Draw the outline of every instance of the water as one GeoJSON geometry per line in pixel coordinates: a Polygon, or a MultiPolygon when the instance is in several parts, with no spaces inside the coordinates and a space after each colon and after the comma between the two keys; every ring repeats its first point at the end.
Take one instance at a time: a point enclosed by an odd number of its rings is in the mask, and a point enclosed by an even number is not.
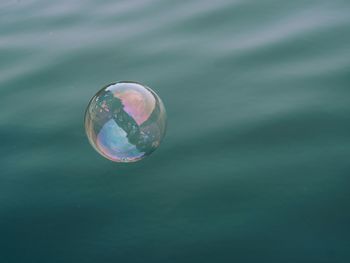
{"type": "Polygon", "coordinates": [[[0,262],[7,262],[294,262],[350,262],[349,162],[350,150],[350,1],[281,1],[275,0],[223,1],[86,1],[2,0],[0,4],[0,143],[0,262]],[[132,164],[115,164],[99,156],[90,146],[85,135],[83,123],[84,111],[89,100],[101,86],[119,80],[132,80],[141,82],[155,89],[166,105],[168,116],[168,132],[160,148],[146,160],[132,164]]]}

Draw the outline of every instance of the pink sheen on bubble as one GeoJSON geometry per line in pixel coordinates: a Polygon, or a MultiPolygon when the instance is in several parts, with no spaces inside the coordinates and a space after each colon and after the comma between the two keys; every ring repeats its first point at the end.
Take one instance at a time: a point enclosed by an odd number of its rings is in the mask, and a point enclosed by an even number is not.
{"type": "Polygon", "coordinates": [[[154,108],[155,104],[155,99],[151,92],[137,86],[134,88],[137,90],[132,90],[128,89],[114,92],[114,96],[120,98],[124,106],[124,110],[131,116],[134,118],[138,125],[140,125],[149,118],[154,108]]]}

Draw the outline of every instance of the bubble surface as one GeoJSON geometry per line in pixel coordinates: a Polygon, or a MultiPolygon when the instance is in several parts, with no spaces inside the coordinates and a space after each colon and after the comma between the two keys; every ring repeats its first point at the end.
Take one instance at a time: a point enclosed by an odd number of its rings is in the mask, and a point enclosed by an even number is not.
{"type": "Polygon", "coordinates": [[[85,130],[90,143],[98,153],[110,160],[117,162],[134,162],[140,160],[149,155],[158,148],[165,134],[166,128],[166,112],[163,103],[157,94],[147,86],[134,82],[124,81],[111,84],[106,86],[96,93],[90,101],[86,110],[85,117],[85,130]]]}

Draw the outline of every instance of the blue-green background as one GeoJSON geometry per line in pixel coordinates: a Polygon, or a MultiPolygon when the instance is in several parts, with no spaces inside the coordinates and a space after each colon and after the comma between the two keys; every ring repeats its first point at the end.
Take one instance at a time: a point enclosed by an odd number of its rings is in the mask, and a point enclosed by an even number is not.
{"type": "Polygon", "coordinates": [[[40,0],[1,0],[0,7],[0,263],[171,262],[270,262],[287,263],[313,262],[350,263],[350,3],[344,0],[286,1],[279,0],[198,1],[148,0],[144,1],[40,0]],[[168,114],[168,133],[160,148],[147,159],[135,164],[115,164],[99,156],[88,143],[83,126],[83,117],[86,105],[94,93],[104,85],[119,80],[132,80],[141,82],[156,90],[165,103],[168,114]]]}

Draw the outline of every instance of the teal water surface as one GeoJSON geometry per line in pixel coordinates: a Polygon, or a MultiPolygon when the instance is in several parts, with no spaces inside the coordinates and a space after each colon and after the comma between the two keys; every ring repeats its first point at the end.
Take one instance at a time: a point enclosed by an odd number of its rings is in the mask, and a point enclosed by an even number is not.
{"type": "Polygon", "coordinates": [[[0,263],[135,262],[226,262],[331,263],[350,262],[350,1],[325,1],[241,0],[195,1],[145,0],[141,1],[88,1],[1,0],[0,5],[0,215],[0,263]],[[167,135],[159,149],[146,159],[134,164],[115,164],[98,155],[88,143],[83,126],[84,111],[90,98],[103,86],[119,80],[134,80],[148,85],[160,95],[169,114],[167,135]]]}

